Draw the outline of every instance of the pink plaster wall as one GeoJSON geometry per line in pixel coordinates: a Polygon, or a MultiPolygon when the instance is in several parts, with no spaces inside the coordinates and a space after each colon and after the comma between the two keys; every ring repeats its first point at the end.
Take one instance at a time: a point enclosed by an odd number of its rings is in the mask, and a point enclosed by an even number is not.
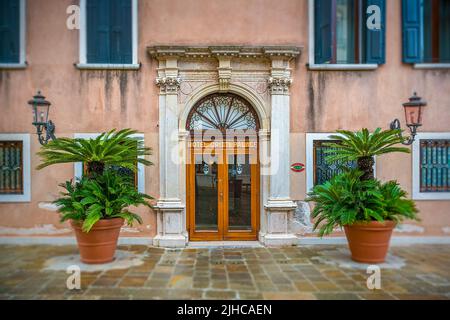
{"type": "MultiPolygon", "coordinates": [[[[27,59],[29,66],[24,70],[0,70],[0,93],[3,115],[0,119],[0,132],[32,132],[32,155],[39,149],[31,122],[31,113],[26,102],[39,87],[53,104],[51,117],[57,125],[57,136],[70,136],[74,133],[100,132],[112,128],[132,127],[144,133],[146,143],[155,150],[151,160],[156,164],[146,170],[146,192],[157,197],[159,189],[158,152],[158,89],[154,84],[157,63],[146,54],[146,46],[161,44],[212,45],[295,45],[305,47],[301,57],[292,65],[294,82],[291,88],[291,132],[299,135],[299,143],[304,146],[304,132],[329,132],[341,128],[351,129],[385,127],[395,116],[403,120],[402,104],[415,90],[429,102],[421,131],[450,131],[450,70],[429,71],[417,70],[401,62],[400,0],[387,0],[387,63],[374,71],[308,71],[306,65],[308,61],[308,0],[139,0],[139,60],[142,64],[140,71],[92,71],[76,69],[73,64],[78,62],[78,31],[65,28],[67,6],[79,2],[75,0],[34,0],[27,3],[27,59]]],[[[38,202],[51,201],[58,192],[57,183],[73,177],[73,168],[70,164],[38,171],[32,170],[32,199],[31,203],[11,204],[0,203],[0,226],[29,228],[41,224],[54,224],[59,227],[57,214],[38,208],[38,202]]],[[[426,235],[443,235],[442,228],[450,226],[450,201],[418,201],[426,235]]],[[[377,169],[378,177],[385,179],[397,178],[407,190],[411,190],[411,155],[393,155],[380,160],[377,169]]],[[[304,199],[306,172],[291,175],[293,199],[304,199]]],[[[151,236],[155,234],[155,214],[149,210],[143,209],[144,224],[139,235],[151,236]]],[[[292,139],[293,161],[305,161],[304,148],[297,148],[292,139]]],[[[37,156],[32,156],[33,168],[38,164],[37,156]]]]}

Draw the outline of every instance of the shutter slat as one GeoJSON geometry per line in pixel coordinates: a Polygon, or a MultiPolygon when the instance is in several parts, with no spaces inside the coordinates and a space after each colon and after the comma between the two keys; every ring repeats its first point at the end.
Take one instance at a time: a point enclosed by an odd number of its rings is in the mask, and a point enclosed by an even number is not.
{"type": "Polygon", "coordinates": [[[408,63],[420,63],[423,59],[423,20],[421,11],[422,5],[422,0],[402,0],[402,28],[403,62],[408,63]]]}
{"type": "Polygon", "coordinates": [[[111,0],[111,10],[110,14],[111,24],[111,63],[116,63],[127,64],[132,63],[132,19],[131,0],[111,0]]]}
{"type": "Polygon", "coordinates": [[[0,63],[20,63],[20,0],[2,0],[0,3],[0,63]]]}
{"type": "Polygon", "coordinates": [[[386,26],[386,5],[385,0],[366,0],[366,6],[364,6],[364,15],[366,18],[363,24],[363,27],[366,31],[366,37],[365,41],[366,45],[366,50],[365,55],[366,59],[365,63],[385,64],[385,48],[386,26]],[[366,25],[367,18],[373,14],[371,13],[367,14],[367,8],[372,5],[377,5],[380,9],[381,17],[381,28],[378,30],[369,30],[366,25]]]}
{"type": "Polygon", "coordinates": [[[87,63],[110,63],[110,29],[109,0],[87,0],[87,63]]]}
{"type": "Polygon", "coordinates": [[[317,0],[314,2],[315,6],[314,8],[315,14],[315,32],[314,36],[315,46],[315,63],[318,64],[330,63],[332,61],[333,45],[332,40],[333,38],[334,26],[332,26],[332,15],[333,17],[332,8],[332,1],[328,0],[317,0]]]}

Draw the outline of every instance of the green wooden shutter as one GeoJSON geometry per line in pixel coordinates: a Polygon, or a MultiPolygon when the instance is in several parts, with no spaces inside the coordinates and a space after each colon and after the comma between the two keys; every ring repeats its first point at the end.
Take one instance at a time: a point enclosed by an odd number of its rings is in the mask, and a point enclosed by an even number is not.
{"type": "Polygon", "coordinates": [[[423,59],[423,28],[422,5],[422,0],[402,0],[402,35],[403,57],[403,62],[408,63],[420,63],[423,59]]]}
{"type": "Polygon", "coordinates": [[[110,40],[111,63],[121,63],[123,64],[132,63],[132,19],[131,0],[111,0],[110,6],[111,10],[111,42],[110,40]]]}
{"type": "Polygon", "coordinates": [[[315,63],[317,64],[330,63],[332,59],[333,49],[333,35],[335,31],[335,26],[332,25],[333,15],[332,9],[333,7],[333,1],[327,0],[315,0],[314,3],[315,7],[314,8],[315,15],[314,22],[314,28],[315,58],[315,63]]]}
{"type": "Polygon", "coordinates": [[[435,140],[420,140],[420,192],[450,192],[450,140],[437,139],[435,140]]]}
{"type": "Polygon", "coordinates": [[[110,9],[109,11],[110,0],[87,0],[87,63],[110,63],[110,9]]]}
{"type": "Polygon", "coordinates": [[[20,63],[20,0],[0,0],[0,63],[20,63]]]}
{"type": "Polygon", "coordinates": [[[363,22],[363,27],[366,31],[365,30],[366,37],[365,41],[366,45],[365,51],[366,63],[385,64],[385,45],[386,23],[386,7],[385,0],[366,0],[364,8],[364,13],[365,19],[363,22]],[[381,29],[377,30],[369,30],[366,25],[366,21],[371,14],[367,12],[367,8],[371,5],[376,5],[380,8],[381,12],[381,29]]]}

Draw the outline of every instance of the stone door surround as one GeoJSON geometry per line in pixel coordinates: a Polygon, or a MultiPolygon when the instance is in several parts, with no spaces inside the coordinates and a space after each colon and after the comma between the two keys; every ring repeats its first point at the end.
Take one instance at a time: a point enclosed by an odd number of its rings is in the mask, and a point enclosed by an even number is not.
{"type": "Polygon", "coordinates": [[[188,133],[185,128],[189,112],[197,101],[209,94],[217,92],[229,92],[239,95],[248,101],[257,112],[261,126],[259,133],[261,167],[260,174],[260,224],[259,241],[266,245],[292,245],[296,239],[288,223],[296,205],[290,198],[289,173],[290,94],[289,89],[293,80],[291,76],[291,62],[300,56],[302,48],[298,46],[189,46],[161,45],[147,47],[148,54],[158,62],[155,84],[159,87],[159,143],[160,193],[157,205],[157,234],[153,240],[154,244],[165,247],[184,247],[188,241],[188,235],[186,221],[186,168],[185,164],[188,133]]]}

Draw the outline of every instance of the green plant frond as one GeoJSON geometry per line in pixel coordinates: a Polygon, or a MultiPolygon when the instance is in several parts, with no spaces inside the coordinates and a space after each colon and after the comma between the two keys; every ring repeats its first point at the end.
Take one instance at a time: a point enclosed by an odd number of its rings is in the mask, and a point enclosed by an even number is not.
{"type": "Polygon", "coordinates": [[[58,211],[60,212],[62,222],[71,219],[83,222],[83,231],[87,233],[98,220],[115,217],[122,217],[129,223],[135,221],[142,222],[139,216],[126,210],[128,207],[143,205],[151,207],[151,204],[147,201],[153,199],[151,196],[138,192],[133,184],[128,177],[121,175],[115,171],[106,169],[102,175],[97,175],[94,180],[83,176],[79,182],[68,181],[60,186],[65,189],[64,195],[53,202],[60,207],[58,211]]]}
{"type": "Polygon", "coordinates": [[[152,165],[153,163],[143,157],[153,154],[151,148],[145,146],[142,138],[132,137],[138,131],[126,128],[118,131],[114,129],[103,133],[93,139],[71,138],[59,138],[51,141],[46,145],[42,146],[41,150],[37,153],[41,158],[41,163],[36,167],[39,169],[55,164],[77,162],[82,162],[86,164],[94,162],[99,162],[105,165],[118,165],[134,171],[136,170],[136,163],[140,163],[144,165],[152,165]]]}
{"type": "MultiPolygon", "coordinates": [[[[319,229],[319,235],[322,236],[330,233],[337,227],[341,227],[345,225],[350,225],[358,221],[380,221],[389,220],[400,221],[403,219],[409,219],[418,220],[417,215],[417,209],[413,201],[406,198],[407,194],[395,181],[391,181],[384,183],[374,179],[364,180],[360,179],[363,173],[362,171],[352,169],[340,174],[323,184],[315,186],[308,194],[306,201],[310,201],[316,203],[310,215],[314,220],[313,230],[319,229]]],[[[367,132],[360,135],[367,135],[367,132]]]]}

